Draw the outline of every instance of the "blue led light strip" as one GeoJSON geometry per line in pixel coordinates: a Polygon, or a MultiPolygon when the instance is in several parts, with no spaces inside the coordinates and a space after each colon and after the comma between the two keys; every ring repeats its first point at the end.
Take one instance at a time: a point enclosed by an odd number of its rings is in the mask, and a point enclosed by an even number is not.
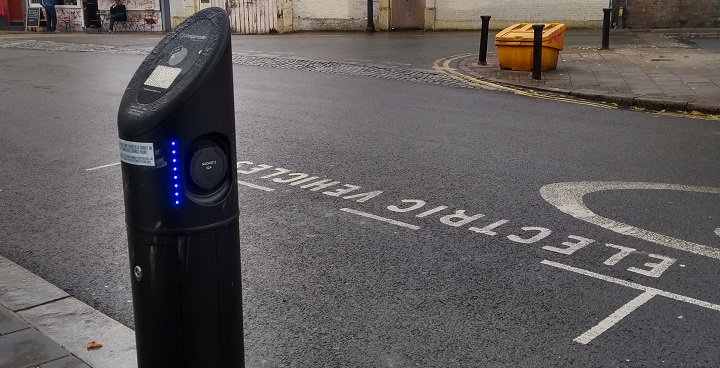
{"type": "Polygon", "coordinates": [[[181,190],[180,185],[179,162],[178,156],[177,141],[171,141],[171,154],[170,158],[172,171],[172,182],[171,193],[173,193],[172,200],[175,206],[181,206],[180,195],[181,190]]]}

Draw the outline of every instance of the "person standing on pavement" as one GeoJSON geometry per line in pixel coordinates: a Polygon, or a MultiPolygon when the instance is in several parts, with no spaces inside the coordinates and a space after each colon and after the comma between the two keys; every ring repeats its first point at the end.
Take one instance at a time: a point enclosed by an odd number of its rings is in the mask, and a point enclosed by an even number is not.
{"type": "Polygon", "coordinates": [[[114,23],[117,21],[127,21],[127,14],[125,5],[121,4],[121,0],[114,0],[114,2],[110,9],[109,24],[109,32],[112,33],[114,32],[114,23]]]}
{"type": "Polygon", "coordinates": [[[44,0],[43,4],[46,12],[46,25],[47,31],[52,33],[55,32],[59,32],[56,27],[57,25],[57,15],[55,6],[56,4],[56,0],[44,0]]]}

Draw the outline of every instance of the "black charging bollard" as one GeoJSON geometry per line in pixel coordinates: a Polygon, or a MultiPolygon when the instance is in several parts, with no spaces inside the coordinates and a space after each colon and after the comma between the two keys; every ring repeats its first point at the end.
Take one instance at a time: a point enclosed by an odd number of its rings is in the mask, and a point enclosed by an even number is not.
{"type": "Polygon", "coordinates": [[[610,20],[612,8],[604,8],[603,11],[604,13],[603,18],[602,41],[602,49],[608,49],[609,47],[610,24],[610,20]]]}
{"type": "Polygon", "coordinates": [[[489,23],[491,16],[484,15],[486,16],[481,16],[482,25],[481,26],[481,38],[479,54],[479,65],[487,65],[487,49],[488,43],[489,23]]]}
{"type": "Polygon", "coordinates": [[[542,72],[542,43],[544,24],[533,24],[532,27],[534,31],[533,56],[532,78],[535,80],[540,80],[542,72]]]}
{"type": "Polygon", "coordinates": [[[119,108],[118,121],[135,324],[139,368],[172,367],[244,367],[244,360],[236,156],[235,119],[229,17],[221,8],[207,8],[191,16],[165,37],[142,63],[128,85],[119,108]]]}

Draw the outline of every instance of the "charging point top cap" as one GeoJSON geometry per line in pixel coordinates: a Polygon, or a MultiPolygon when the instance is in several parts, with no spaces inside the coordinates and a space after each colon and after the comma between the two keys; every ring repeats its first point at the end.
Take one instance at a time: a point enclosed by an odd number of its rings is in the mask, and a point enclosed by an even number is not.
{"type": "Polygon", "coordinates": [[[129,138],[136,137],[152,131],[159,124],[165,121],[189,99],[213,71],[225,49],[230,37],[229,19],[226,12],[219,8],[208,8],[191,16],[162,40],[151,52],[142,63],[129,83],[121,102],[118,117],[119,136],[129,138]]]}

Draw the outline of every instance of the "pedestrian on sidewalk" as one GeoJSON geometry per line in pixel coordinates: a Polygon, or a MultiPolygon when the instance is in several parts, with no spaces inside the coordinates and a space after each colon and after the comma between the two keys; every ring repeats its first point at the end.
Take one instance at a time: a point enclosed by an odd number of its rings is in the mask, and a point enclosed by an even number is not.
{"type": "Polygon", "coordinates": [[[56,4],[56,0],[44,0],[43,4],[46,12],[46,25],[47,31],[51,33],[53,32],[57,32],[56,26],[57,24],[57,15],[55,6],[56,4]]]}
{"type": "Polygon", "coordinates": [[[127,21],[127,16],[126,9],[125,5],[121,4],[121,0],[114,0],[114,2],[110,9],[109,32],[112,33],[114,32],[114,23],[117,21],[127,21]]]}

